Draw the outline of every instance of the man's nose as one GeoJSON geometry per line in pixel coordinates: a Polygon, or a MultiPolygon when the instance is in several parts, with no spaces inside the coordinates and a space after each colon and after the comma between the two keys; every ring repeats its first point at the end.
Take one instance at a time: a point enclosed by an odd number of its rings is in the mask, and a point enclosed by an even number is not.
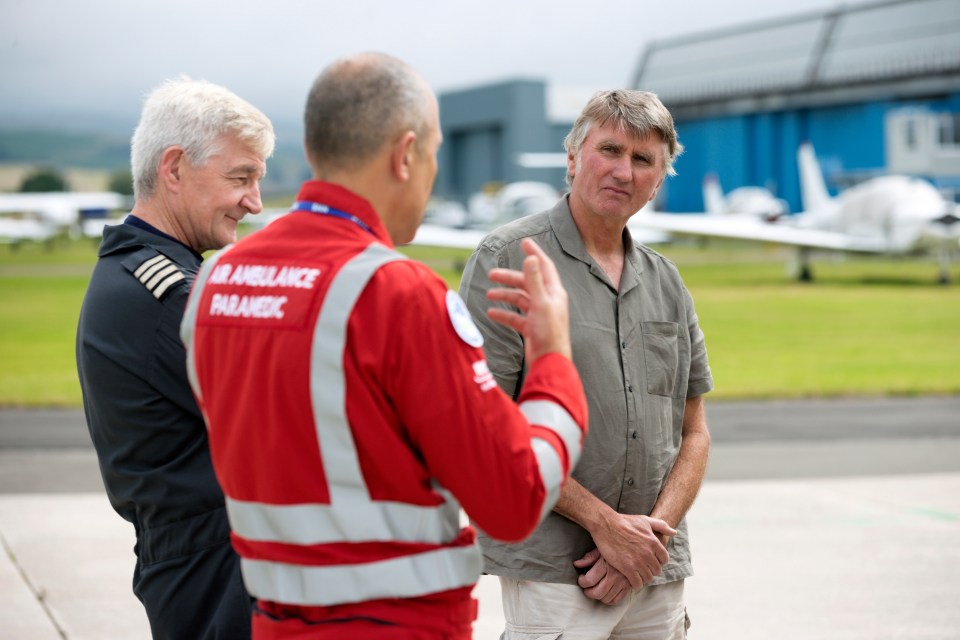
{"type": "Polygon", "coordinates": [[[632,180],[632,165],[630,156],[625,154],[618,157],[615,161],[613,171],[613,177],[618,180],[626,182],[632,180]]]}
{"type": "Polygon", "coordinates": [[[263,208],[261,198],[259,182],[254,182],[250,190],[246,193],[241,201],[241,206],[247,210],[250,214],[257,214],[261,212],[263,208]]]}

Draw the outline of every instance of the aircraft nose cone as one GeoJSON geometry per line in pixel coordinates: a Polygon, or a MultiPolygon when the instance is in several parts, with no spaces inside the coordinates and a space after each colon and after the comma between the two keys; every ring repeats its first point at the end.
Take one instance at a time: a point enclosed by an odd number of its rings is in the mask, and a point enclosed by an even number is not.
{"type": "Polygon", "coordinates": [[[940,217],[933,220],[933,222],[939,223],[947,226],[951,226],[956,223],[960,221],[960,217],[959,217],[953,213],[947,213],[940,217]]]}

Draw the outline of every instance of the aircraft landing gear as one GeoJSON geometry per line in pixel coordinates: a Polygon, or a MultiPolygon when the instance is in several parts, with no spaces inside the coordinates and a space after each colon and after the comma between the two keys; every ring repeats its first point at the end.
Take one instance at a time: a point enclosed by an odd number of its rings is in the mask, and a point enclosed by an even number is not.
{"type": "Polygon", "coordinates": [[[813,272],[810,263],[810,249],[805,247],[801,247],[797,249],[796,261],[791,266],[792,275],[800,282],[808,283],[813,282],[813,272]]]}

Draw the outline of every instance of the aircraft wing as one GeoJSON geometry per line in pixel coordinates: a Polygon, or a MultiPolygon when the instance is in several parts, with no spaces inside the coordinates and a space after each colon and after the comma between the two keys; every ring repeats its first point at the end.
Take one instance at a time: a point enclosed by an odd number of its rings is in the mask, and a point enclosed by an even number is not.
{"type": "Polygon", "coordinates": [[[671,214],[640,212],[631,218],[631,227],[654,230],[682,236],[724,238],[778,244],[805,248],[868,253],[883,253],[887,248],[880,238],[855,236],[838,232],[803,228],[784,222],[767,222],[748,216],[725,216],[719,217],[696,214],[671,214]]]}
{"type": "Polygon", "coordinates": [[[460,229],[430,224],[421,224],[414,239],[410,244],[428,246],[444,247],[462,249],[475,249],[487,234],[485,231],[469,229],[460,229]]]}
{"type": "MultiPolygon", "coordinates": [[[[429,224],[421,224],[414,239],[410,244],[418,245],[464,249],[475,249],[489,232],[480,230],[452,228],[429,224]]],[[[635,241],[648,245],[667,242],[671,239],[668,233],[635,225],[632,220],[629,225],[631,236],[635,241]]]]}
{"type": "Polygon", "coordinates": [[[630,232],[631,238],[635,241],[645,245],[658,244],[666,243],[671,241],[671,234],[665,231],[643,226],[642,222],[638,222],[639,215],[633,215],[628,222],[628,227],[630,232]]]}
{"type": "Polygon", "coordinates": [[[56,227],[34,219],[14,219],[0,216],[0,244],[15,243],[26,241],[34,241],[41,242],[49,240],[56,235],[56,227]]]}
{"type": "MultiPolygon", "coordinates": [[[[414,239],[410,244],[461,249],[475,249],[488,232],[477,230],[452,228],[431,224],[421,224],[414,239]]],[[[266,226],[275,220],[287,214],[290,209],[271,209],[256,215],[244,217],[243,222],[256,230],[266,226]]]]}

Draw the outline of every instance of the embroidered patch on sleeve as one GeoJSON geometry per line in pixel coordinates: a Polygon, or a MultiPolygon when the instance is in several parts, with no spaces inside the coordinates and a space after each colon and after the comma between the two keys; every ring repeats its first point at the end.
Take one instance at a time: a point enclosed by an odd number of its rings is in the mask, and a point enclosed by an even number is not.
{"type": "Polygon", "coordinates": [[[452,290],[448,290],[446,296],[446,305],[451,322],[457,334],[464,342],[473,347],[481,348],[484,342],[483,337],[473,320],[465,304],[458,294],[452,290]]]}

